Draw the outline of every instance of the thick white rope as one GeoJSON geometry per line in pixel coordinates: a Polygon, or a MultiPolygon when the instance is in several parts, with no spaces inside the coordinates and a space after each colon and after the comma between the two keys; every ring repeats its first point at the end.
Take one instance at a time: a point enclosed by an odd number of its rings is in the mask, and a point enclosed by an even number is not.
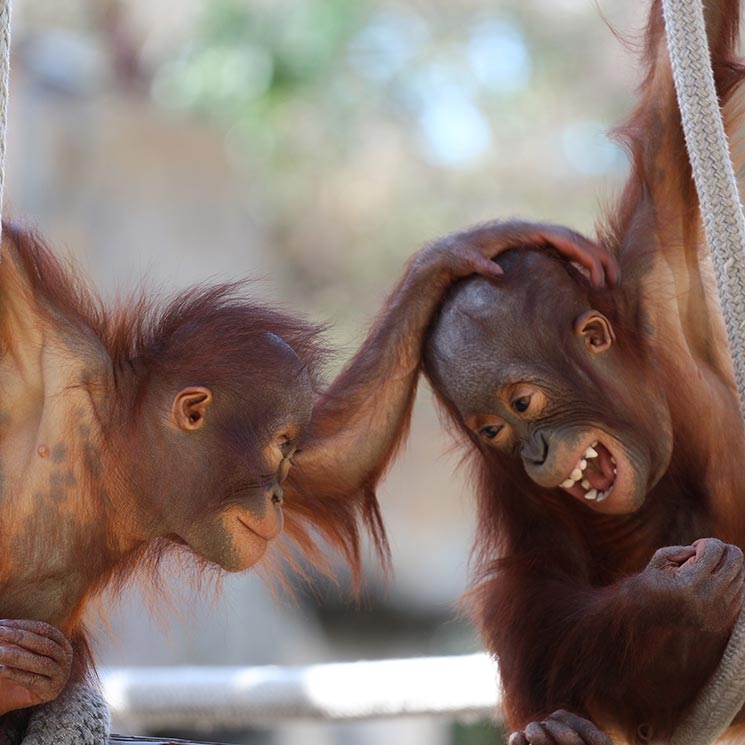
{"type": "Polygon", "coordinates": [[[700,204],[706,238],[713,261],[741,407],[745,411],[745,222],[715,87],[704,17],[702,0],[663,0],[663,9],[674,81],[681,113],[685,138],[700,204]]]}
{"type": "MultiPolygon", "coordinates": [[[[685,138],[701,209],[705,234],[714,265],[741,407],[745,411],[745,222],[716,91],[706,30],[702,0],[662,0],[668,45],[685,138]]],[[[671,745],[708,745],[721,735],[745,703],[745,610],[742,610],[718,669],[702,690],[671,738],[671,745]]]]}
{"type": "MultiPolygon", "coordinates": [[[[11,19],[11,0],[0,0],[0,217],[2,216],[5,174],[6,137],[7,133],[9,88],[10,57],[11,19]]],[[[2,236],[2,225],[0,221],[0,239],[2,236]]]]}

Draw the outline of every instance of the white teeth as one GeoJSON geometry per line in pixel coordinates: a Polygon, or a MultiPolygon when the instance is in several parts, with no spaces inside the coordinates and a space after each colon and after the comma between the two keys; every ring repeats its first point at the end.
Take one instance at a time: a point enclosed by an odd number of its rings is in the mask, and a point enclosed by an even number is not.
{"type": "MultiPolygon", "coordinates": [[[[585,500],[600,502],[606,500],[613,488],[614,483],[605,491],[593,488],[588,479],[584,477],[584,472],[588,465],[587,460],[599,457],[599,452],[595,449],[599,442],[595,440],[587,449],[566,480],[559,485],[564,488],[569,489],[579,483],[586,492],[584,496],[585,500]]],[[[613,474],[617,476],[617,462],[612,455],[610,459],[613,465],[613,474]]]]}

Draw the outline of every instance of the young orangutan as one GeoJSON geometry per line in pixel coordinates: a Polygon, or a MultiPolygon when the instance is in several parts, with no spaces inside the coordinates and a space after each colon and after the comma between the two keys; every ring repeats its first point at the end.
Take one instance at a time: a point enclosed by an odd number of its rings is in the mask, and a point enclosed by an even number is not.
{"type": "MultiPolygon", "coordinates": [[[[681,126],[664,35],[661,2],[652,2],[646,41],[647,72],[636,109],[621,132],[632,157],[632,171],[618,205],[599,234],[598,245],[619,262],[624,279],[614,288],[596,292],[571,265],[545,254],[527,235],[514,243],[516,251],[499,257],[506,274],[500,284],[473,277],[456,285],[435,317],[425,348],[425,370],[460,439],[471,453],[478,499],[477,582],[470,600],[486,644],[499,660],[511,745],[601,745],[609,742],[604,729],[619,743],[668,742],[673,730],[718,663],[745,596],[744,432],[727,346],[681,126]]],[[[739,0],[713,0],[705,4],[712,61],[736,173],[741,180],[744,166],[745,69],[735,56],[740,8],[739,0]]],[[[448,240],[489,248],[490,229],[477,229],[448,240]]]]}
{"type": "MultiPolygon", "coordinates": [[[[418,376],[424,331],[445,290],[456,280],[475,272],[500,277],[501,269],[471,247],[431,251],[413,263],[362,347],[327,391],[316,397],[319,364],[323,358],[316,327],[244,299],[238,285],[194,288],[161,305],[145,295],[117,308],[107,308],[72,269],[58,261],[37,236],[9,225],[3,231],[3,258],[0,268],[0,379],[4,393],[0,411],[0,552],[0,617],[26,620],[0,622],[0,726],[7,733],[23,733],[30,707],[52,701],[65,686],[78,685],[91,666],[81,619],[87,605],[106,585],[121,583],[135,570],[151,566],[166,549],[184,547],[204,562],[231,571],[244,570],[259,561],[284,524],[286,533],[312,562],[325,565],[313,535],[318,533],[347,557],[358,579],[360,526],[365,524],[383,556],[387,548],[373,487],[395,450],[410,410],[418,376]]],[[[597,264],[563,234],[548,229],[532,237],[569,248],[578,260],[597,264]]]]}
{"type": "MultiPolygon", "coordinates": [[[[4,729],[21,729],[26,713],[14,711],[56,698],[71,672],[75,683],[89,667],[81,618],[88,601],[109,583],[122,581],[133,569],[152,563],[169,544],[187,546],[197,557],[233,572],[255,565],[282,527],[282,487],[301,433],[310,419],[321,353],[317,328],[241,298],[237,286],[198,288],[181,294],[161,308],[147,296],[110,311],[31,234],[6,225],[0,269],[0,379],[4,395],[0,410],[0,499],[2,505],[0,589],[0,617],[26,620],[0,622],[0,712],[4,729]],[[55,628],[70,637],[75,652],[55,628]]],[[[355,543],[357,512],[375,514],[375,506],[350,501],[338,507],[339,525],[323,515],[313,516],[322,531],[333,530],[339,544],[355,543]]]]}

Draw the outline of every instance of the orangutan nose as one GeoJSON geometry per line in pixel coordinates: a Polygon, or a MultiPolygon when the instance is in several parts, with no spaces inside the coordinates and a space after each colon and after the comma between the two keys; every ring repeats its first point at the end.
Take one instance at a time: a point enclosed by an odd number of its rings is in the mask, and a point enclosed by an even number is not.
{"type": "Polygon", "coordinates": [[[539,466],[544,464],[548,456],[548,444],[542,431],[539,430],[532,433],[528,439],[523,440],[521,448],[521,456],[526,466],[530,465],[535,466],[539,466]]]}
{"type": "Polygon", "coordinates": [[[272,490],[272,494],[271,498],[272,502],[279,505],[283,505],[283,490],[281,486],[277,483],[272,490]]]}

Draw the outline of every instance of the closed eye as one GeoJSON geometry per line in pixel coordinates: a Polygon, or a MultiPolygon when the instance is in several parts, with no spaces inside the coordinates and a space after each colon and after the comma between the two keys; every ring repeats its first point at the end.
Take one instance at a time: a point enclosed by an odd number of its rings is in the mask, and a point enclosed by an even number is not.
{"type": "Polygon", "coordinates": [[[268,474],[266,475],[260,475],[254,480],[239,482],[235,483],[233,487],[235,492],[239,492],[260,489],[265,489],[273,485],[275,478],[275,474],[268,474]]]}

